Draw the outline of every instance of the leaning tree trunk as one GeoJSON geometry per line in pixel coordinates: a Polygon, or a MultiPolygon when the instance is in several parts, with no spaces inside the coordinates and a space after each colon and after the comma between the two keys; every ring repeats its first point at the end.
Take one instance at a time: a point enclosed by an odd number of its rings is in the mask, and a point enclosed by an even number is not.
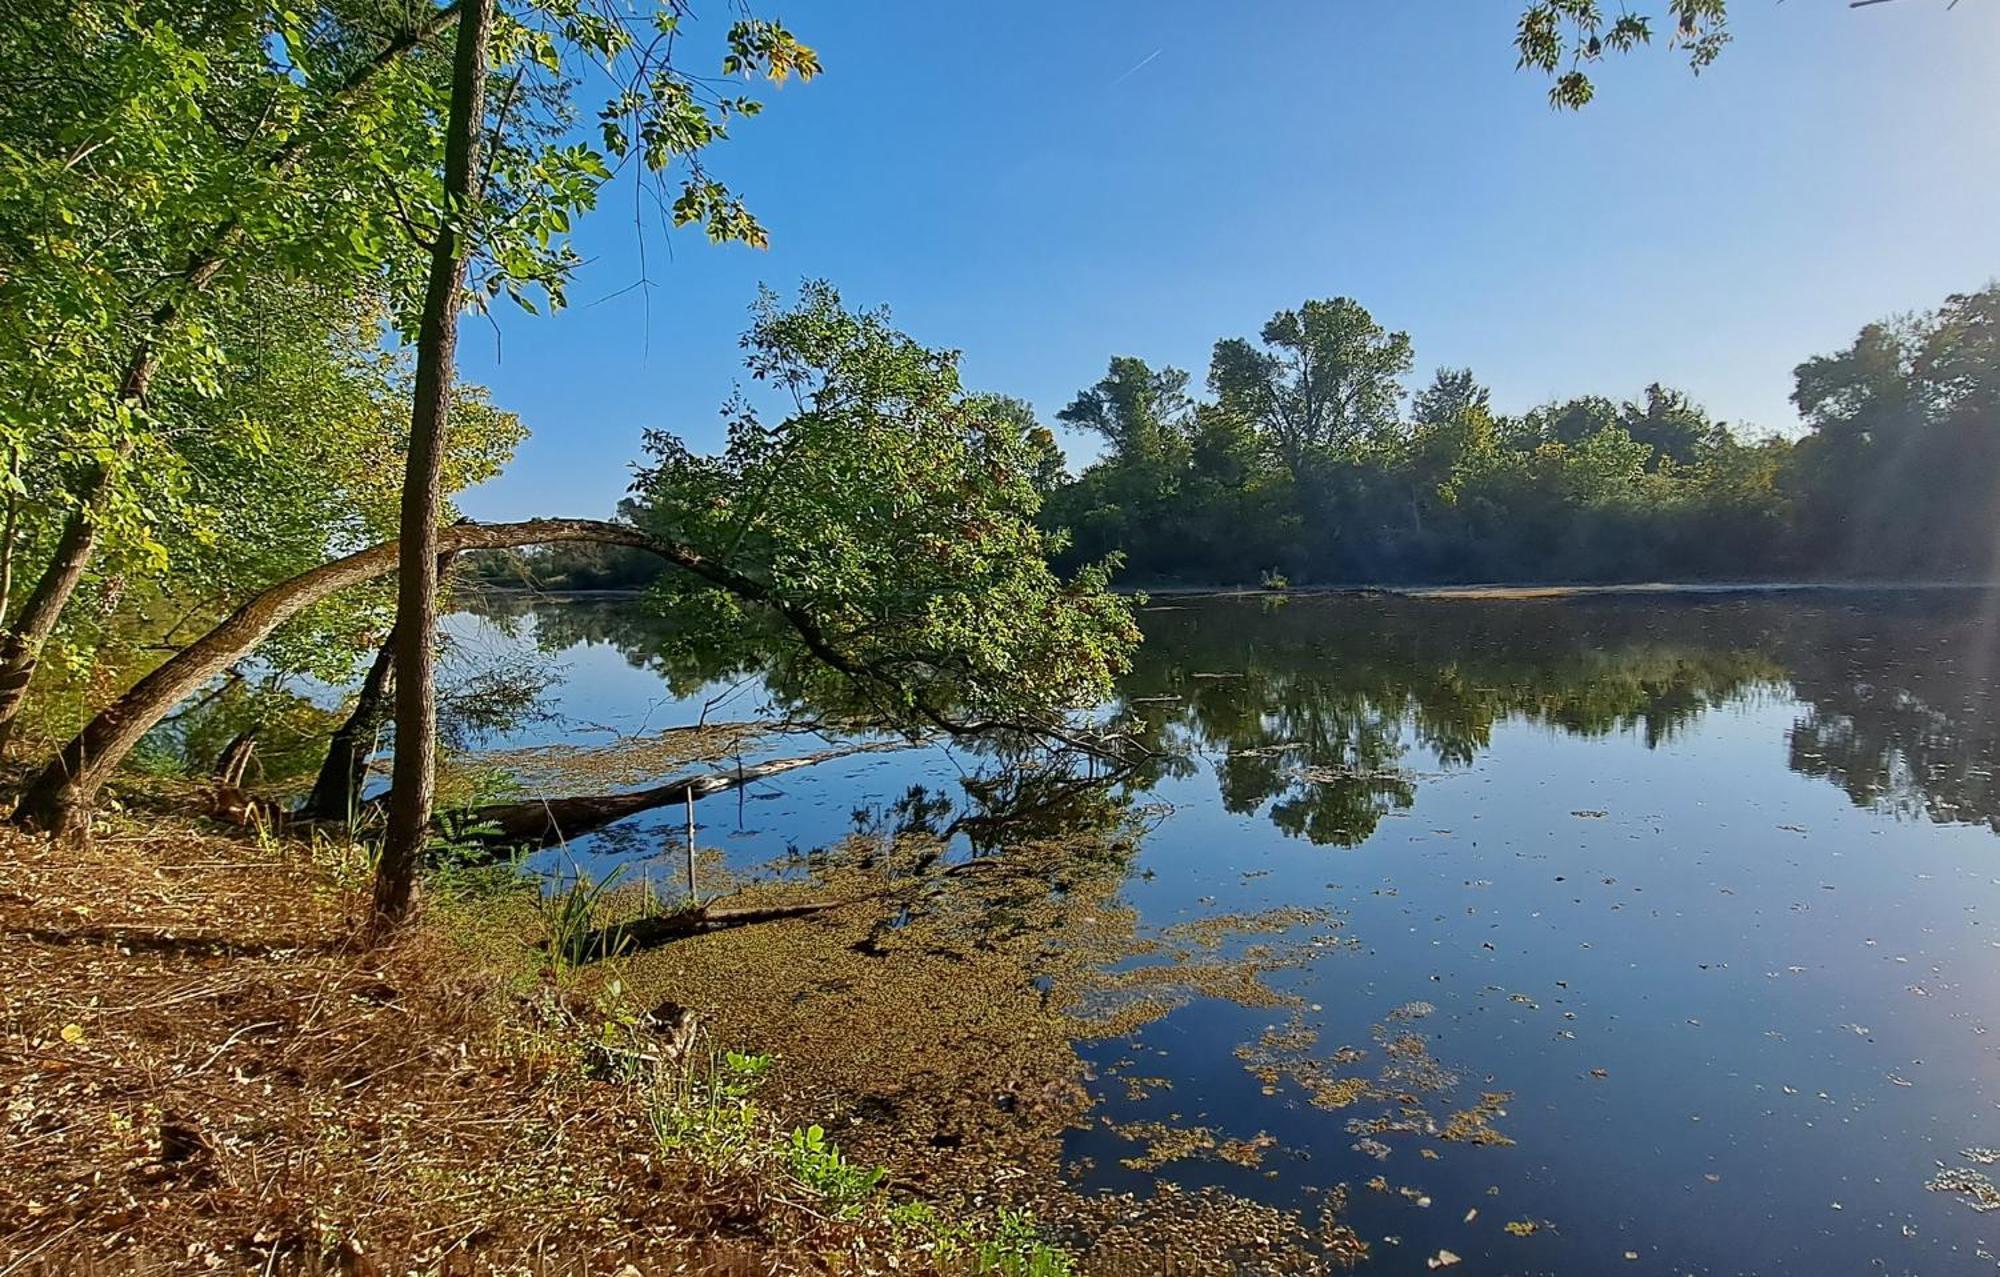
{"type": "Polygon", "coordinates": [[[481,192],[480,145],[483,127],[487,48],[495,0],[466,0],[458,29],[442,178],[446,202],[434,241],[418,340],[411,433],[401,504],[394,689],[396,740],[387,830],[376,873],[372,912],[377,927],[396,925],[411,912],[416,865],[428,836],[434,792],[436,739],[434,632],[437,608],[438,517],[461,297],[481,192]]]}
{"type": "Polygon", "coordinates": [[[297,814],[303,819],[324,821],[350,821],[357,812],[369,764],[381,727],[387,722],[393,675],[396,631],[392,628],[373,660],[361,686],[352,712],[330,738],[328,750],[310,793],[297,814]]]}
{"type": "MultiPolygon", "coordinates": [[[[85,478],[54,555],[17,618],[0,641],[0,757],[4,755],[45,647],[95,554],[99,516],[112,479],[106,465],[97,464],[85,478]]],[[[247,229],[241,214],[234,214],[212,227],[204,246],[191,253],[176,282],[176,292],[145,317],[145,327],[121,377],[119,400],[124,406],[143,403],[158,365],[157,340],[182,318],[185,301],[206,291],[245,242],[247,229]]],[[[407,32],[389,41],[372,59],[357,66],[330,98],[325,116],[313,127],[299,127],[270,155],[265,172],[274,181],[289,175],[305,159],[324,128],[358,104],[378,74],[458,20],[462,0],[452,0],[407,32]]],[[[129,435],[116,452],[121,464],[135,448],[129,435]]]]}
{"type": "MultiPolygon", "coordinates": [[[[312,604],[344,588],[382,577],[397,569],[398,542],[390,541],[348,556],[271,587],[246,602],[220,624],[148,674],[93,719],[30,783],[12,814],[15,825],[61,836],[86,836],[95,794],[146,732],[185,698],[248,654],[278,626],[312,604]]],[[[439,543],[447,551],[505,548],[570,541],[625,545],[645,550],[753,601],[769,599],[761,585],[710,563],[690,547],[654,539],[629,526],[602,521],[552,519],[506,524],[455,524],[440,530],[439,543]]]]}
{"type": "MultiPolygon", "coordinates": [[[[6,754],[18,715],[25,704],[42,652],[94,556],[98,533],[97,512],[111,486],[112,477],[105,463],[98,463],[91,471],[64,526],[53,557],[0,643],[0,757],[6,754]]],[[[135,355],[121,387],[121,400],[127,404],[142,401],[156,366],[151,345],[145,343],[135,355]]],[[[120,463],[129,456],[134,447],[129,439],[117,450],[120,463]]]]}

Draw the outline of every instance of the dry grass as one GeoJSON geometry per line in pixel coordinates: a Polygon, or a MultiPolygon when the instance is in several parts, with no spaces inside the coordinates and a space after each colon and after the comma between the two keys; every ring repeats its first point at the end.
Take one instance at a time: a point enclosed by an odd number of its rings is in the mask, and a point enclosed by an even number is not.
{"type": "Polygon", "coordinates": [[[0,1121],[0,1277],[34,1273],[778,1273],[966,1272],[879,1208],[843,1219],[767,1160],[729,1164],[662,1149],[644,1084],[604,1066],[605,984],[615,977],[638,1008],[664,996],[693,1007],[719,1044],[775,1055],[766,1119],[778,1129],[822,1121],[852,1159],[889,1170],[883,1205],[925,1201],[990,1223],[996,1202],[1030,1206],[1097,1273],[1157,1272],[1164,1254],[1184,1273],[1323,1272],[1343,1248],[1312,1239],[1310,1220],[1218,1193],[1078,1196],[1061,1185],[1062,1132],[1090,1117],[1072,1040],[1147,1020],[1214,983],[1267,1003],[1258,974],[1304,959],[1254,943],[1233,959],[1215,950],[1303,920],[1239,918],[1220,930],[1142,941],[1114,895],[1122,861],[1084,868],[1086,847],[1016,847],[1003,862],[899,880],[918,889],[883,892],[886,864],[829,869],[810,890],[856,902],[832,913],[708,936],[559,978],[542,970],[524,895],[439,906],[392,947],[360,947],[363,866],[320,848],[218,836],[154,814],[106,818],[92,850],[63,849],[0,831],[0,1121]],[[1105,961],[1140,958],[1169,978],[1104,977],[1105,961]]]}
{"type": "Polygon", "coordinates": [[[0,834],[0,1092],[5,1098],[4,1176],[0,1176],[0,1274],[97,1272],[614,1272],[629,1262],[649,1272],[869,1271],[880,1257],[859,1226],[837,1225],[755,1177],[718,1178],[660,1157],[632,1087],[591,1077],[580,1043],[588,1028],[590,999],[537,977],[503,924],[487,928],[484,953],[463,919],[435,918],[394,946],[370,951],[350,943],[363,901],[335,869],[269,848],[180,828],[136,834],[112,829],[89,851],[64,850],[0,834]]]}

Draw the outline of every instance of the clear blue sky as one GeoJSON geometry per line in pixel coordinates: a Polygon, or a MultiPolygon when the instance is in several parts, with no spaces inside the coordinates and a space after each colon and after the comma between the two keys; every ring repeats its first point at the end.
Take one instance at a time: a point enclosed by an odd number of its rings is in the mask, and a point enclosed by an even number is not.
{"type": "Polygon", "coordinates": [[[1580,115],[1551,112],[1541,78],[1513,70],[1514,0],[1253,0],[1231,5],[1139,0],[982,5],[854,0],[773,10],[823,55],[823,77],[782,91],[711,158],[713,170],[745,194],[773,234],[770,251],[710,247],[695,234],[649,237],[645,288],[600,301],[642,277],[631,189],[616,189],[579,231],[589,261],[563,314],[469,322],[460,360],[534,431],[508,473],[462,500],[475,517],[606,513],[625,488],[643,427],[673,429],[699,449],[719,442],[718,407],[740,374],[735,342],[757,286],[825,276],[854,303],[885,303],[920,340],[963,350],[968,383],[1029,398],[1047,419],[1119,353],[1189,368],[1199,383],[1216,337],[1252,334],[1273,311],[1311,297],[1352,295],[1414,339],[1420,379],[1438,364],[1471,365],[1509,411],[1570,393],[1633,394],[1652,379],[1682,387],[1725,418],[1791,431],[1790,370],[1803,357],[1842,345],[1865,320],[1934,303],[2000,273],[2000,0],[1905,0],[1852,11],[1840,0],[1731,0],[1736,41],[1699,80],[1662,47],[1603,65],[1597,102],[1580,115]]]}

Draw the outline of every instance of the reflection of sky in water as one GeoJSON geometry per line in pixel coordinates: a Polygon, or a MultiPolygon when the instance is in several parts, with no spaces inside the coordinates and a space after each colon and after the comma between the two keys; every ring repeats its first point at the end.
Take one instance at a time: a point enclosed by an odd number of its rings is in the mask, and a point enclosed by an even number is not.
{"type": "MultiPolygon", "coordinates": [[[[1545,608],[1515,633],[1487,614],[1434,610],[1418,618],[1467,655],[1462,681],[1509,683],[1514,700],[1550,700],[1530,661],[1510,662],[1521,633],[1595,627],[1587,642],[1535,657],[1595,669],[1633,643],[1688,644],[1684,657],[1647,656],[1654,720],[1596,724],[1513,709],[1464,735],[1418,731],[1412,719],[1457,714],[1442,664],[1357,686],[1433,688],[1395,719],[1389,765],[1413,775],[1406,807],[1389,802],[1355,828],[1351,849],[1287,834],[1271,811],[1295,787],[1222,802],[1229,749],[1281,720],[1293,731],[1328,729],[1372,638],[1402,642],[1401,622],[1327,604],[1273,621],[1241,609],[1216,615],[1234,639],[1212,651],[1153,651],[1134,677],[1142,693],[1197,695],[1187,671],[1226,672],[1258,661],[1273,678],[1160,710],[1205,740],[1201,764],[1146,794],[1174,808],[1147,837],[1123,895],[1156,928],[1214,913],[1300,904],[1335,907],[1358,946],[1272,978],[1310,1003],[1324,1054],[1348,1044],[1380,1054],[1370,1030],[1395,1006],[1422,999],[1438,1010],[1416,1026],[1468,1096],[1511,1091],[1499,1128],[1518,1144],[1496,1149],[1394,1138],[1385,1162],[1356,1151],[1347,1120],[1383,1112],[1380,1102],[1329,1113],[1309,1106],[1287,1082],[1268,1096],[1232,1052],[1290,1013],[1199,1000],[1124,1041],[1088,1045],[1108,1114],[1276,1134],[1284,1146],[1255,1171],[1211,1161],[1173,1163],[1165,1173],[1183,1184],[1219,1183],[1286,1206],[1311,1206],[1334,1183],[1352,1185],[1350,1216],[1384,1271],[1415,1271],[1442,1246],[1465,1258],[1458,1272],[1935,1273],[1991,1270],[1979,1253],[1992,1221],[1923,1183],[1964,1148],[1999,1144],[2000,865],[1992,837],[1992,689],[1954,676],[1988,641],[1948,609],[1769,603],[1705,610],[1631,602],[1627,615],[1545,608]],[[1676,677],[1718,651],[1755,653],[1743,676],[1691,708],[1676,677]],[[1429,1195],[1430,1207],[1361,1187],[1376,1173],[1429,1195]],[[1118,1074],[1172,1079],[1148,1099],[1127,1100],[1118,1074]],[[1342,635],[1336,650],[1293,642],[1318,626],[1342,635]],[[1526,1218],[1555,1226],[1523,1239],[1501,1227],[1526,1218]]],[[[742,866],[839,838],[857,808],[890,803],[916,782],[956,795],[960,760],[929,749],[854,756],[699,804],[702,840],[742,866]]],[[[563,713],[628,732],[686,720],[702,698],[666,702],[660,682],[606,645],[568,650],[563,713]]],[[[683,816],[676,808],[581,841],[586,866],[662,854],[655,876],[672,872],[683,816]]],[[[1143,1177],[1117,1165],[1140,1148],[1097,1130],[1073,1138],[1097,1185],[1139,1187],[1143,1177]]],[[[1173,643],[1206,623],[1183,614],[1148,631],[1173,643]]]]}

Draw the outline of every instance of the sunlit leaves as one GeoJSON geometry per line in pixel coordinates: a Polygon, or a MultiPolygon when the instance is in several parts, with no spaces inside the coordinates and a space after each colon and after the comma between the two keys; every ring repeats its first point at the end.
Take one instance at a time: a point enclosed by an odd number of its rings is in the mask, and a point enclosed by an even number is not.
{"type": "MultiPolygon", "coordinates": [[[[1135,639],[1127,607],[1104,592],[1101,569],[1062,581],[1047,568],[1048,540],[1034,525],[1048,445],[1025,415],[990,396],[968,395],[959,384],[956,353],[925,348],[891,327],[885,313],[848,311],[830,287],[814,283],[792,307],[766,296],[745,339],[746,367],[788,407],[773,424],[747,399],[728,406],[728,444],[721,456],[697,456],[671,435],[649,436],[650,465],[635,484],[637,521],[759,581],[777,599],[814,617],[851,668],[835,669],[819,654],[794,646],[775,679],[820,710],[888,726],[922,728],[938,717],[1049,723],[1104,694],[1135,639]]],[[[765,643],[740,600],[669,577],[675,613],[703,643],[765,643]]]]}
{"type": "MultiPolygon", "coordinates": [[[[1607,21],[1607,15],[1595,0],[1536,0],[1524,9],[1515,33],[1519,67],[1539,71],[1550,77],[1549,102],[1558,109],[1579,109],[1594,99],[1595,87],[1583,65],[1600,59],[1607,53],[1627,53],[1653,40],[1653,21],[1646,15],[1621,9],[1607,21]]],[[[1669,46],[1683,50],[1696,73],[1713,63],[1730,38],[1726,23],[1726,0],[1668,0],[1667,14],[1672,26],[1669,46]]]]}

